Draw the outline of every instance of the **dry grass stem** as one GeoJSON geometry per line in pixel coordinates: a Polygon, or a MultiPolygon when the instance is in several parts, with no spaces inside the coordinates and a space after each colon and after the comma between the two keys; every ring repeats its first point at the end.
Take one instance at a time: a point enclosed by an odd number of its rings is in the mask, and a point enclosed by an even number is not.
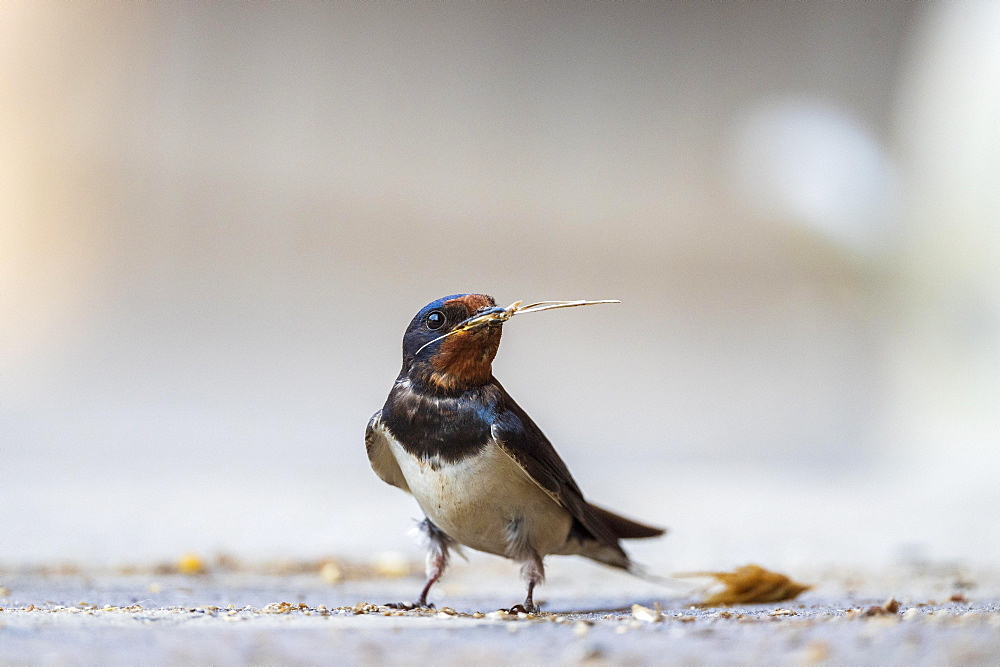
{"type": "Polygon", "coordinates": [[[505,322],[518,314],[523,314],[561,308],[603,304],[620,303],[620,300],[600,300],[592,301],[584,300],[562,301],[542,301],[524,305],[519,299],[501,311],[495,311],[472,317],[459,324],[452,330],[426,343],[418,349],[417,353],[430,345],[453,335],[483,326],[492,322],[505,322]]]}
{"type": "Polygon", "coordinates": [[[742,604],[778,602],[793,599],[811,587],[794,581],[782,574],[770,571],[758,565],[751,564],[737,568],[732,572],[706,572],[684,573],[675,576],[684,577],[710,577],[724,585],[723,589],[707,597],[699,605],[705,607],[742,604]]]}

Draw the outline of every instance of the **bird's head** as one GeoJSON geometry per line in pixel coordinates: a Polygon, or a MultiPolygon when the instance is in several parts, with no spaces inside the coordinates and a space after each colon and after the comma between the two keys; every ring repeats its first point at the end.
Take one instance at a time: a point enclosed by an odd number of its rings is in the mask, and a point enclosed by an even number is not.
{"type": "Polygon", "coordinates": [[[419,311],[408,326],[403,339],[403,365],[400,377],[418,381],[434,389],[446,392],[460,391],[487,383],[492,377],[492,362],[497,352],[501,338],[503,321],[509,317],[504,308],[498,307],[491,296],[480,294],[461,294],[444,297],[430,303],[419,311]]]}

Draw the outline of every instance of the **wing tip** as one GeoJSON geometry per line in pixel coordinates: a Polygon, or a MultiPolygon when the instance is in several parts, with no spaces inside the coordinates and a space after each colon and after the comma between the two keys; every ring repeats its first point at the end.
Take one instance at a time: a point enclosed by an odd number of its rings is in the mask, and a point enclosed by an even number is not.
{"type": "Polygon", "coordinates": [[[589,504],[608,526],[618,539],[642,539],[659,537],[668,533],[667,529],[648,525],[626,518],[595,505],[589,504]]]}

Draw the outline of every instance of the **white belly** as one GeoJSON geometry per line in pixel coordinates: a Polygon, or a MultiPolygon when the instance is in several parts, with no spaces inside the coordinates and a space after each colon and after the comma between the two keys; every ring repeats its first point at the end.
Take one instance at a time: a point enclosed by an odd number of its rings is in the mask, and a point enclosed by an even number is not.
{"type": "Polygon", "coordinates": [[[454,540],[470,548],[499,555],[513,556],[509,535],[511,523],[519,521],[531,547],[542,556],[559,550],[565,543],[571,523],[571,516],[547,494],[508,456],[496,445],[490,444],[478,455],[453,464],[443,463],[434,468],[429,462],[410,455],[396,440],[387,434],[390,446],[410,490],[427,517],[454,540]]]}

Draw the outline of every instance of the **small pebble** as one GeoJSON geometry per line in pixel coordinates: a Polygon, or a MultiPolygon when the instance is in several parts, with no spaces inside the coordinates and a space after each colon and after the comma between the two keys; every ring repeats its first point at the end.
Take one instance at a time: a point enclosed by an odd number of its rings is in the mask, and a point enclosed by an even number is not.
{"type": "Polygon", "coordinates": [[[184,553],[177,561],[176,566],[178,573],[189,575],[200,574],[205,573],[206,569],[203,561],[198,555],[192,552],[184,553]]]}
{"type": "Polygon", "coordinates": [[[655,603],[655,609],[651,609],[638,604],[632,604],[632,615],[634,619],[649,623],[658,623],[663,621],[663,615],[659,603],[655,603]]]}
{"type": "Polygon", "coordinates": [[[330,584],[336,584],[342,581],[344,577],[343,571],[337,563],[333,561],[327,561],[320,567],[320,576],[323,582],[330,584]]]}
{"type": "Polygon", "coordinates": [[[819,640],[815,640],[808,643],[805,647],[802,654],[802,662],[809,664],[822,663],[829,659],[831,652],[831,647],[827,642],[819,640]]]}

